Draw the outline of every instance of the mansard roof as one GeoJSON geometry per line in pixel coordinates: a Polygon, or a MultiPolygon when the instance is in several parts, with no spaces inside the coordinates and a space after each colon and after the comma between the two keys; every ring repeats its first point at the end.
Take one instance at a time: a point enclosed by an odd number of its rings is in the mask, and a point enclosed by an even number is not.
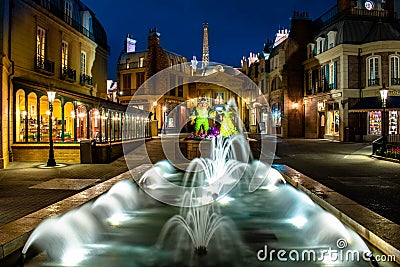
{"type": "Polygon", "coordinates": [[[384,21],[371,20],[347,19],[345,20],[341,20],[327,28],[323,31],[319,33],[316,37],[322,36],[326,34],[330,31],[337,31],[336,44],[359,44],[379,41],[396,40],[400,40],[400,30],[397,24],[389,21],[383,22],[384,21]]]}

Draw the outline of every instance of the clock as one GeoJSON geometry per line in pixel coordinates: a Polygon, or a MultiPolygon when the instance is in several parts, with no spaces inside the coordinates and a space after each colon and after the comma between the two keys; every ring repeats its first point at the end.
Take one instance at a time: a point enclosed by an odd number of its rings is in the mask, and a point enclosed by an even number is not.
{"type": "Polygon", "coordinates": [[[367,0],[365,3],[365,5],[364,5],[367,10],[372,10],[374,8],[374,4],[371,0],[367,0]]]}

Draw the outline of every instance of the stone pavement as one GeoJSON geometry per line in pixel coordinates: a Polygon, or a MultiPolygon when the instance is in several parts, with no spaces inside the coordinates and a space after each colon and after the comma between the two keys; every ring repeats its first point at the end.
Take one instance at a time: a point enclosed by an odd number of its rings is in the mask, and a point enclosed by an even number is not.
{"type": "MultiPolygon", "coordinates": [[[[131,178],[124,156],[109,164],[66,164],[56,168],[46,168],[40,167],[45,163],[11,163],[7,169],[0,171],[0,266],[3,258],[20,249],[23,245],[31,232],[42,220],[51,216],[63,213],[73,208],[83,204],[106,192],[117,181],[131,178]]],[[[346,211],[339,210],[331,212],[342,219],[355,221],[355,225],[365,232],[364,236],[373,236],[372,242],[381,242],[384,246],[383,250],[399,255],[399,239],[395,237],[399,231],[399,225],[381,219],[377,224],[375,213],[369,211],[370,216],[363,216],[362,225],[357,222],[359,218],[351,216],[354,210],[365,208],[355,203],[351,207],[348,202],[342,203],[335,191],[327,188],[324,195],[336,193],[333,198],[337,201],[328,205],[337,205],[342,204],[346,211]],[[375,233],[384,235],[383,229],[389,237],[382,241],[375,233]]],[[[132,171],[139,173],[150,167],[150,164],[166,158],[162,151],[160,139],[154,139],[144,144],[144,140],[138,144],[138,148],[125,156],[129,163],[132,171]]],[[[315,197],[320,197],[320,192],[312,192],[316,185],[312,179],[290,168],[284,166],[279,170],[286,175],[289,180],[293,177],[292,184],[302,190],[308,190],[316,202],[321,205],[315,197]],[[299,177],[307,181],[301,188],[299,177]],[[313,188],[307,188],[308,183],[313,188]]],[[[317,185],[319,190],[324,187],[317,185]]]]}

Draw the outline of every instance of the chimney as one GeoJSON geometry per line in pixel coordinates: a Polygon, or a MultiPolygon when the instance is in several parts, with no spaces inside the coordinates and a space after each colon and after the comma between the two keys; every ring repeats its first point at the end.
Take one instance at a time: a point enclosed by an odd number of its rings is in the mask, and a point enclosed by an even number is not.
{"type": "Polygon", "coordinates": [[[135,52],[136,42],[135,38],[134,40],[133,37],[129,34],[128,33],[124,43],[124,48],[126,53],[135,52]]]}
{"type": "Polygon", "coordinates": [[[157,47],[160,43],[159,39],[160,35],[160,33],[158,33],[156,28],[151,28],[148,35],[148,48],[153,47],[151,46],[157,45],[157,47]]]}

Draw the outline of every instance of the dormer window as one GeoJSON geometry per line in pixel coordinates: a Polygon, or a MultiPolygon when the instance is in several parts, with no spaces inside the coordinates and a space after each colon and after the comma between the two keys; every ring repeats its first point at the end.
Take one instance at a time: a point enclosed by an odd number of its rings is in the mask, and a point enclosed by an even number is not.
{"type": "Polygon", "coordinates": [[[73,9],[73,5],[71,1],[69,0],[65,0],[64,5],[64,19],[68,24],[72,24],[73,9]]]}
{"type": "Polygon", "coordinates": [[[319,54],[325,51],[325,38],[321,37],[319,37],[319,39],[318,37],[316,41],[317,49],[317,54],[319,54]]]}
{"type": "Polygon", "coordinates": [[[307,54],[309,59],[315,56],[314,55],[315,44],[311,43],[310,42],[307,46],[307,54]]]}
{"type": "Polygon", "coordinates": [[[92,17],[89,11],[85,11],[83,12],[82,13],[82,20],[83,32],[88,38],[93,31],[92,24],[92,17]]]}
{"type": "Polygon", "coordinates": [[[330,31],[328,34],[328,48],[330,49],[336,46],[336,38],[337,32],[335,31],[330,31]]]}

